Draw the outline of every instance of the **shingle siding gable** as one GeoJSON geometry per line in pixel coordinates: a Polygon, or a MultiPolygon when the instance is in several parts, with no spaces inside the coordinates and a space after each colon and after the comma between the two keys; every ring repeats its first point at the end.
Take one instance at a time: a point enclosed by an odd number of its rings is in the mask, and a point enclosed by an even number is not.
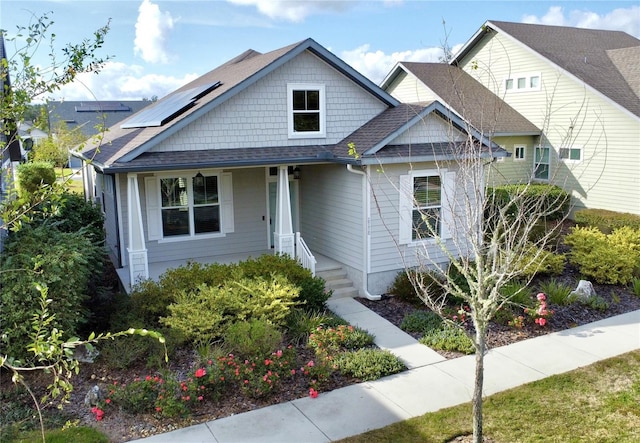
{"type": "Polygon", "coordinates": [[[304,52],[295,58],[181,130],[153,148],[150,152],[159,152],[177,150],[196,150],[263,147],[276,146],[304,146],[336,143],[388,107],[386,105],[323,61],[309,52],[304,52]],[[324,84],[326,88],[326,138],[289,139],[287,125],[287,83],[317,83],[324,84]]]}

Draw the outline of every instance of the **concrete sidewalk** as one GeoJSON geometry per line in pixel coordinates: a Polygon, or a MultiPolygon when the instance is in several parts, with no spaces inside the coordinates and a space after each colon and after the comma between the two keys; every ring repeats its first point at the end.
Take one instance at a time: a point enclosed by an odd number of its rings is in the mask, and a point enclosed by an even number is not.
{"type": "MultiPolygon", "coordinates": [[[[245,442],[267,443],[300,442],[328,442],[355,435],[430,412],[470,401],[473,393],[475,359],[474,355],[446,360],[356,301],[347,298],[329,301],[328,305],[336,314],[376,335],[376,342],[381,348],[388,349],[405,361],[410,370],[371,382],[366,382],[320,394],[316,399],[304,398],[208,422],[135,441],[147,443],[174,442],[202,443],[245,442]]],[[[565,372],[640,348],[640,311],[635,311],[572,329],[546,335],[490,350],[485,358],[484,394],[489,395],[556,374],[565,372]]]]}

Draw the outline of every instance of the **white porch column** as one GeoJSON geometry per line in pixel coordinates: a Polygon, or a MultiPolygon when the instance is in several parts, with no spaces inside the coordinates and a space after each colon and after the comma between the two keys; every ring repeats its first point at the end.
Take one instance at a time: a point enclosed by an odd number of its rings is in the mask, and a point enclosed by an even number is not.
{"type": "Polygon", "coordinates": [[[276,220],[274,236],[274,246],[277,253],[290,255],[291,257],[295,257],[295,237],[292,227],[292,221],[288,172],[287,165],[278,167],[278,181],[276,201],[276,220]]]}
{"type": "Polygon", "coordinates": [[[134,285],[138,280],[149,278],[149,274],[147,252],[144,236],[138,181],[137,174],[130,172],[127,176],[128,182],[127,191],[128,213],[128,248],[127,246],[130,281],[130,285],[134,285]]]}

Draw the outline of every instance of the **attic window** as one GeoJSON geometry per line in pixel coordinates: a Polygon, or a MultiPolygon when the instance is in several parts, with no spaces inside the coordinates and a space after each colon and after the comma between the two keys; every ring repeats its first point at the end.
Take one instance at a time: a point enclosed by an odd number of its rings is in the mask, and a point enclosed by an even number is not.
{"type": "Polygon", "coordinates": [[[288,113],[288,132],[289,138],[318,138],[325,137],[325,86],[321,84],[287,84],[287,91],[288,113]]]}
{"type": "Polygon", "coordinates": [[[535,91],[540,90],[541,84],[541,73],[525,73],[523,74],[514,74],[512,77],[505,79],[504,84],[505,91],[512,92],[516,92],[535,91]]]}

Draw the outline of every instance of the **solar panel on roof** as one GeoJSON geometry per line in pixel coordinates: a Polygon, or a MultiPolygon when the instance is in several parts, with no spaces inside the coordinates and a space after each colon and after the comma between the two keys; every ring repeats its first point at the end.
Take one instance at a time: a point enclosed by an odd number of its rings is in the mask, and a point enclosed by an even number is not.
{"type": "Polygon", "coordinates": [[[132,128],[155,127],[163,125],[194,105],[195,101],[220,86],[222,82],[217,82],[205,84],[190,89],[172,94],[153,105],[150,106],[137,113],[120,126],[124,129],[132,128]]]}
{"type": "Polygon", "coordinates": [[[92,103],[82,103],[78,106],[75,106],[75,112],[122,112],[131,111],[131,107],[121,104],[123,103],[107,103],[96,102],[92,103]]]}

